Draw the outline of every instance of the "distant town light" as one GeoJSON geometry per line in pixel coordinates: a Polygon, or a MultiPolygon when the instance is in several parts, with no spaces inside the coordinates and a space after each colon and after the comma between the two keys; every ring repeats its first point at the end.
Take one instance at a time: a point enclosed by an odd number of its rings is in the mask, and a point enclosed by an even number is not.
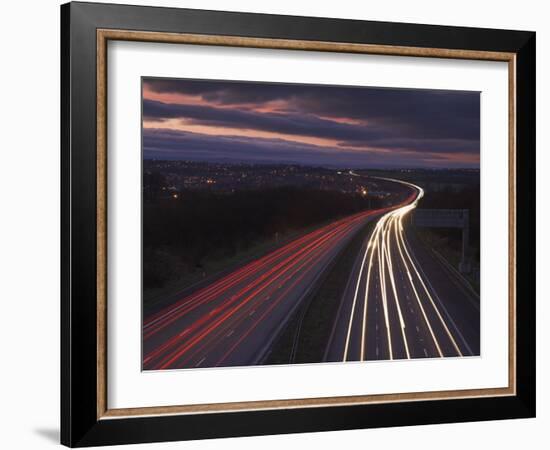
{"type": "Polygon", "coordinates": [[[178,194],[176,193],[175,193],[171,196],[175,199],[179,198],[178,197],[178,194]]]}

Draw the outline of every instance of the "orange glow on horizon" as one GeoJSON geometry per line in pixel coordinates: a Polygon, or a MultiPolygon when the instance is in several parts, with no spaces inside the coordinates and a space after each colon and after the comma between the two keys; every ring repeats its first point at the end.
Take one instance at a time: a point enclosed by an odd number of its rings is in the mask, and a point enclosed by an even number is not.
{"type": "Polygon", "coordinates": [[[211,136],[227,136],[266,139],[274,139],[297,143],[313,145],[332,148],[338,146],[338,141],[329,139],[306,136],[285,134],[281,133],[248,129],[194,124],[190,123],[184,119],[175,118],[177,119],[169,119],[162,121],[143,121],[143,129],[162,129],[196,133],[211,136]]]}

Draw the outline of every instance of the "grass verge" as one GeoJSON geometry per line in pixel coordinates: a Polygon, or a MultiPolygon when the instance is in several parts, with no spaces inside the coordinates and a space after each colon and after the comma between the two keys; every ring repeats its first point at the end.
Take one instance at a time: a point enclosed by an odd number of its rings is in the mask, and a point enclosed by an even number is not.
{"type": "Polygon", "coordinates": [[[294,314],[275,342],[272,350],[263,363],[268,364],[278,364],[322,362],[338,312],[342,295],[344,291],[358,252],[364,240],[372,231],[375,221],[367,223],[362,229],[339,254],[325,271],[317,285],[303,301],[302,305],[294,314]]]}

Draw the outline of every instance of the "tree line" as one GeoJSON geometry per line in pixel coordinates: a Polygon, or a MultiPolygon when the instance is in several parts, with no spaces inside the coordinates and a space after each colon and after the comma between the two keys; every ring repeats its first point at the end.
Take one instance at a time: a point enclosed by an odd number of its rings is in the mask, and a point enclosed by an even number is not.
{"type": "Polygon", "coordinates": [[[143,276],[144,288],[160,287],[171,278],[178,278],[197,271],[208,272],[210,261],[229,259],[262,243],[301,230],[367,209],[379,207],[375,199],[367,199],[360,195],[333,191],[284,187],[237,191],[231,194],[225,193],[190,191],[179,192],[178,198],[157,198],[153,201],[145,201],[143,205],[143,276]]]}

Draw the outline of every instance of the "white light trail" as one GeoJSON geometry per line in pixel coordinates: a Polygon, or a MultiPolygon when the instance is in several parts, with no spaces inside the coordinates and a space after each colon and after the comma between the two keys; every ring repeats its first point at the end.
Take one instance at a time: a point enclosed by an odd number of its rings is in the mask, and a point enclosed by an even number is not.
{"type": "Polygon", "coordinates": [[[397,245],[397,247],[407,273],[407,278],[409,281],[415,297],[428,328],[435,345],[438,353],[440,357],[443,357],[443,354],[441,350],[440,345],[435,335],[431,324],[428,318],[415,285],[410,271],[404,256],[398,232],[402,232],[403,230],[401,220],[396,222],[395,230],[395,234],[397,245]]]}
{"type": "MultiPolygon", "coordinates": [[[[360,356],[361,360],[364,360],[366,341],[366,325],[367,315],[368,295],[372,265],[373,265],[373,258],[375,253],[373,248],[370,256],[368,268],[366,285],[365,292],[363,314],[362,320],[361,341],[361,345],[360,356]]],[[[369,249],[371,246],[371,242],[369,242],[368,247],[369,249]]]]}
{"type": "Polygon", "coordinates": [[[401,238],[402,244],[411,266],[414,270],[416,275],[428,297],[439,319],[459,356],[463,356],[463,355],[453,336],[440,312],[435,303],[428,289],[417,268],[413,261],[405,243],[402,233],[400,237],[401,238]]]}
{"type": "MultiPolygon", "coordinates": [[[[391,327],[389,319],[386,285],[385,268],[385,258],[383,257],[385,250],[383,238],[383,231],[380,232],[381,237],[381,241],[378,247],[379,275],[383,308],[384,318],[386,329],[388,342],[389,352],[389,360],[393,359],[393,349],[391,337],[391,327]]],[[[383,217],[382,226],[382,230],[389,215],[389,213],[383,217]]]]}
{"type": "Polygon", "coordinates": [[[405,331],[406,325],[402,311],[394,271],[394,262],[392,258],[392,249],[396,248],[422,316],[426,324],[439,356],[444,356],[440,343],[437,339],[421,296],[415,284],[415,280],[419,281],[431,305],[456,351],[462,357],[462,353],[448,327],[411,256],[404,235],[403,220],[406,215],[417,207],[418,202],[424,195],[423,189],[409,182],[386,178],[381,179],[405,185],[416,190],[418,194],[412,203],[398,208],[383,215],[378,221],[370,237],[362,259],[354,294],[347,330],[343,360],[347,362],[357,306],[359,289],[366,262],[367,266],[361,323],[361,335],[360,360],[365,360],[366,356],[367,336],[367,316],[369,292],[372,288],[371,277],[378,272],[380,294],[388,343],[389,360],[394,359],[394,347],[391,336],[391,322],[389,318],[388,298],[393,298],[398,314],[403,344],[407,358],[411,357],[408,343],[405,331]],[[372,270],[373,266],[377,261],[377,270],[372,270]],[[388,292],[387,279],[390,283],[390,292],[388,292]]]}
{"type": "Polygon", "coordinates": [[[365,251],[362,261],[358,277],[353,299],[352,306],[348,328],[345,345],[343,361],[346,361],[349,348],[349,346],[353,321],[357,300],[358,293],[362,274],[364,269],[365,260],[366,260],[370,245],[369,243],[365,251]]]}
{"type": "MultiPolygon", "coordinates": [[[[410,359],[410,355],[408,343],[406,338],[405,329],[405,321],[404,321],[400,305],[399,297],[397,293],[397,289],[395,281],[394,276],[393,266],[391,256],[391,252],[388,248],[390,244],[388,243],[385,254],[386,259],[388,263],[389,270],[388,271],[389,275],[395,302],[397,309],[400,322],[402,336],[405,348],[407,359],[410,359]]],[[[388,227],[384,233],[390,235],[391,226],[396,216],[392,216],[388,227]]]]}

